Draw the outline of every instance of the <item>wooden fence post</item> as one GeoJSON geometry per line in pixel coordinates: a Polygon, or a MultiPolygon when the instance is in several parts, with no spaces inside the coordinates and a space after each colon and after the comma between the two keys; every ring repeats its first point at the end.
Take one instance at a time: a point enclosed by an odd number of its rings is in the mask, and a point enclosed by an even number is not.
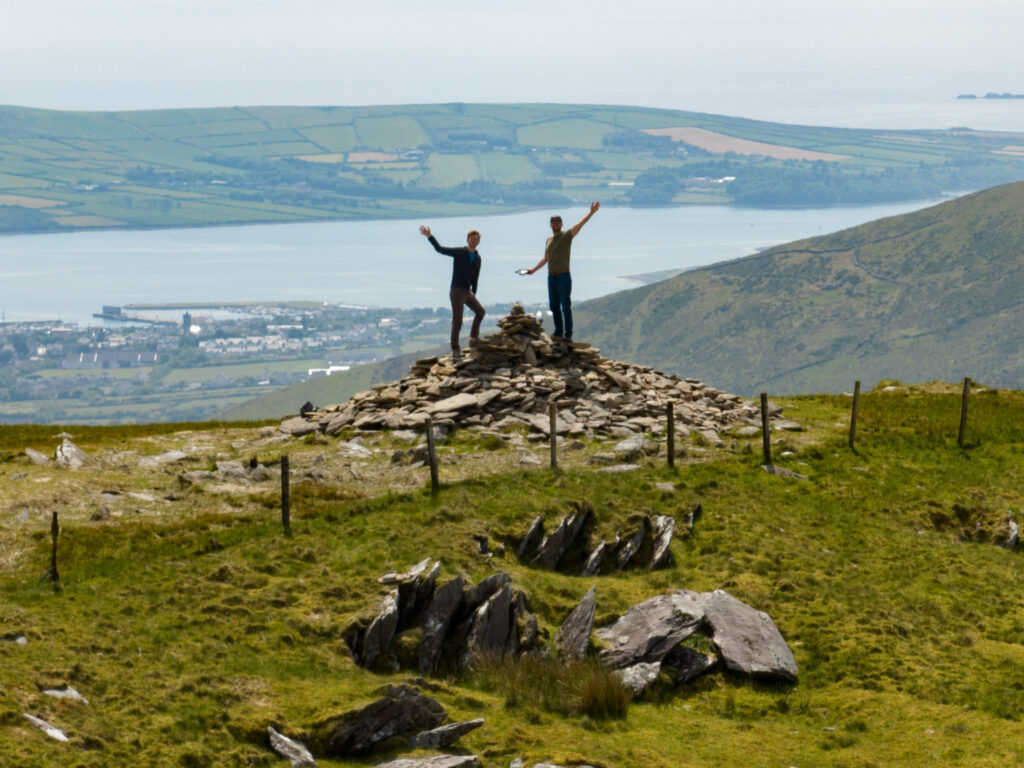
{"type": "Polygon", "coordinates": [[[51,530],[52,543],[51,560],[51,564],[49,573],[53,586],[54,592],[60,592],[60,586],[57,559],[57,545],[59,532],[58,515],[57,511],[53,511],[52,515],[51,530]]]}
{"type": "Polygon", "coordinates": [[[557,408],[555,402],[549,403],[549,432],[550,454],[550,466],[553,471],[557,471],[557,433],[556,429],[557,415],[557,408]]]}
{"type": "Polygon", "coordinates": [[[438,465],[433,430],[433,422],[432,417],[428,417],[426,426],[427,432],[428,459],[430,468],[431,482],[431,492],[435,494],[439,491],[440,486],[439,481],[438,465]]]}
{"type": "Polygon", "coordinates": [[[290,535],[291,531],[290,526],[290,469],[289,456],[286,454],[281,456],[281,512],[283,529],[286,535],[290,535]]]}
{"type": "Polygon", "coordinates": [[[965,377],[963,383],[963,387],[961,409],[958,437],[958,445],[961,449],[964,448],[966,426],[967,424],[967,415],[971,381],[970,377],[965,377]]]}
{"type": "Polygon", "coordinates": [[[667,405],[667,428],[668,432],[667,439],[667,458],[669,468],[674,468],[675,442],[675,431],[674,404],[670,401],[667,405]]]}
{"type": "Polygon", "coordinates": [[[852,451],[854,449],[857,415],[859,402],[861,382],[857,380],[854,387],[849,434],[849,446],[852,451]]]}
{"type": "Polygon", "coordinates": [[[761,401],[761,414],[764,461],[767,466],[772,466],[770,428],[768,410],[768,398],[767,393],[761,393],[760,397],[761,401]]]}

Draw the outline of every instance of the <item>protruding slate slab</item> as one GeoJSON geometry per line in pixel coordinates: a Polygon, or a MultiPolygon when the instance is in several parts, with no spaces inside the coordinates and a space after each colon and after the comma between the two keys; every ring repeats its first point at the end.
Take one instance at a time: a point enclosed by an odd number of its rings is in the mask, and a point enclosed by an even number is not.
{"type": "Polygon", "coordinates": [[[792,682],[797,682],[798,670],[794,656],[774,623],[768,614],[753,608],[722,590],[701,594],[706,617],[713,633],[711,638],[727,668],[731,671],[754,676],[792,682]]]}
{"type": "Polygon", "coordinates": [[[600,657],[603,664],[616,668],[622,668],[642,662],[661,661],[669,651],[700,628],[704,620],[703,612],[699,604],[678,594],[654,597],[635,606],[612,625],[598,629],[597,634],[609,647],[601,652],[600,657]]]}
{"type": "Polygon", "coordinates": [[[431,730],[418,733],[410,741],[410,746],[417,748],[446,748],[455,742],[464,735],[484,725],[485,721],[482,717],[473,720],[443,725],[431,730]]]}
{"type": "Polygon", "coordinates": [[[656,515],[652,522],[653,548],[651,561],[649,566],[650,570],[664,569],[672,564],[672,554],[670,548],[671,541],[674,534],[675,522],[672,517],[665,515],[656,515]]]}
{"type": "Polygon", "coordinates": [[[535,561],[544,567],[554,569],[562,558],[576,543],[578,538],[585,529],[587,523],[592,520],[593,512],[589,507],[581,504],[579,509],[575,512],[562,518],[558,527],[552,534],[545,538],[540,547],[535,561]]]}
{"type": "Polygon", "coordinates": [[[268,726],[268,734],[271,746],[276,752],[289,761],[294,768],[314,768],[317,764],[311,753],[301,742],[291,739],[275,730],[272,726],[268,726]]]}
{"type": "Polygon", "coordinates": [[[445,720],[446,712],[439,702],[423,695],[415,688],[405,685],[385,687],[383,697],[360,709],[349,712],[325,724],[327,731],[325,740],[326,750],[331,756],[345,756],[365,754],[377,743],[398,735],[435,728],[445,720]]]}
{"type": "Polygon", "coordinates": [[[443,644],[453,619],[461,608],[463,600],[464,579],[460,574],[436,590],[423,622],[423,631],[419,649],[419,666],[421,674],[428,675],[434,672],[440,662],[443,644]]]}
{"type": "Polygon", "coordinates": [[[363,633],[360,641],[354,651],[355,660],[360,666],[369,667],[386,651],[394,635],[398,625],[398,590],[395,589],[385,597],[376,616],[363,633]]]}
{"type": "Polygon", "coordinates": [[[376,765],[375,768],[481,768],[481,763],[475,755],[444,755],[427,758],[401,758],[376,765]]]}
{"type": "Polygon", "coordinates": [[[580,661],[586,656],[594,621],[596,602],[596,588],[592,586],[584,596],[580,602],[569,614],[561,626],[556,637],[556,644],[562,657],[567,660],[580,661]]]}
{"type": "Polygon", "coordinates": [[[69,737],[60,729],[52,725],[39,717],[23,712],[23,716],[32,724],[52,739],[63,742],[70,741],[69,737]]]}
{"type": "Polygon", "coordinates": [[[515,652],[518,647],[518,637],[514,606],[514,595],[510,584],[505,584],[500,590],[479,607],[474,615],[463,661],[467,661],[475,654],[505,656],[515,652]]]}

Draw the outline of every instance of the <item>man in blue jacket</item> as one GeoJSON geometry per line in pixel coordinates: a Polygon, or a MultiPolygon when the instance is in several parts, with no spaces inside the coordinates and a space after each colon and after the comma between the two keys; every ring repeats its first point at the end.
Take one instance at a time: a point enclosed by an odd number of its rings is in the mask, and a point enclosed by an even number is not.
{"type": "Polygon", "coordinates": [[[476,298],[476,294],[481,263],[481,259],[477,249],[481,237],[479,231],[471,230],[467,235],[467,246],[451,248],[441,246],[427,226],[420,226],[419,230],[429,241],[436,251],[453,258],[453,269],[449,296],[452,309],[451,337],[450,341],[453,354],[457,356],[461,353],[459,338],[463,320],[464,307],[468,306],[475,314],[470,333],[469,344],[472,348],[478,343],[481,324],[486,313],[485,309],[476,298]]]}

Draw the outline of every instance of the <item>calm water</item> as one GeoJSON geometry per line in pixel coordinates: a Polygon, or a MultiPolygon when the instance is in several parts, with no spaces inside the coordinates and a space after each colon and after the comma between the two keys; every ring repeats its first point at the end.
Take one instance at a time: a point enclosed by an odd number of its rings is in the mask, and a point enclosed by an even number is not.
{"type": "MultiPolygon", "coordinates": [[[[90,316],[105,304],[297,300],[398,307],[446,306],[451,261],[436,253],[416,229],[427,222],[443,245],[462,245],[468,228],[480,229],[483,264],[478,294],[483,302],[546,302],[544,276],[515,276],[514,269],[533,266],[542,255],[549,214],[548,210],[502,216],[452,218],[427,221],[372,221],[167,230],[87,232],[0,237],[0,306],[7,321],[60,319],[86,325],[101,324],[90,316]]],[[[903,204],[795,210],[765,210],[718,206],[648,209],[604,208],[589,222],[573,246],[574,298],[579,301],[636,286],[626,276],[705,265],[754,253],[759,249],[809,236],[829,233],[876,219],[926,207],[937,200],[903,204]]],[[[561,211],[568,227],[586,212],[581,208],[561,211]]]]}

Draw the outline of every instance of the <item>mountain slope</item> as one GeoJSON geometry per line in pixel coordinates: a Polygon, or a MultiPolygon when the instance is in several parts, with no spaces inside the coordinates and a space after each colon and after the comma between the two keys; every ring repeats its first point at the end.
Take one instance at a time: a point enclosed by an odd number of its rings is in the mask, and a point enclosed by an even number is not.
{"type": "Polygon", "coordinates": [[[883,219],[827,236],[790,243],[750,257],[694,270],[660,283],[586,302],[577,310],[577,337],[594,343],[607,355],[698,378],[739,393],[849,390],[856,378],[870,385],[884,378],[957,380],[965,375],[994,386],[1024,386],[1024,359],[1019,350],[1020,327],[1024,326],[1024,183],[1015,183],[979,192],[911,214],[883,219]]]}

